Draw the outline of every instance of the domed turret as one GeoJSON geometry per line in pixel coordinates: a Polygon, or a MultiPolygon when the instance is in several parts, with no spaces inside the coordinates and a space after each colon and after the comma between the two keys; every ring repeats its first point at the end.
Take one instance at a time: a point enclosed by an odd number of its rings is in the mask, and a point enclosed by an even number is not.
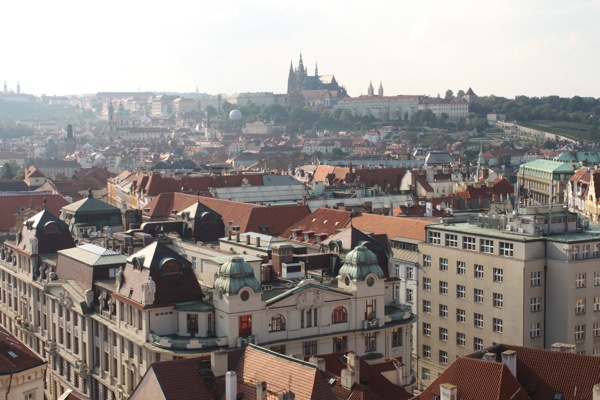
{"type": "Polygon", "coordinates": [[[361,281],[365,279],[367,275],[374,273],[379,278],[384,278],[384,273],[378,263],[377,256],[364,245],[359,245],[352,250],[346,255],[344,263],[339,272],[340,276],[346,275],[350,277],[351,280],[357,281],[361,281]]]}
{"type": "Polygon", "coordinates": [[[260,284],[254,275],[254,272],[251,266],[241,257],[233,257],[230,261],[224,264],[220,267],[219,272],[214,285],[216,289],[220,289],[223,295],[236,295],[244,287],[249,287],[255,292],[260,292],[260,284]]]}

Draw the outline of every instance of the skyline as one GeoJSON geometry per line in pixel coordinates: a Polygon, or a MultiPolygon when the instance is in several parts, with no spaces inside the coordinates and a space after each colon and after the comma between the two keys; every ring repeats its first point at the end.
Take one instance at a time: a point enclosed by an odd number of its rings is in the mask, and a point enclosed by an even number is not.
{"type": "Polygon", "coordinates": [[[600,82],[594,79],[595,66],[600,65],[600,27],[595,23],[600,13],[600,1],[531,0],[526,2],[493,0],[482,5],[474,0],[451,2],[389,2],[378,0],[372,2],[342,1],[283,3],[270,0],[247,2],[236,0],[226,3],[177,3],[166,9],[162,3],[105,1],[101,7],[91,8],[88,3],[62,0],[50,3],[36,0],[32,3],[9,2],[6,7],[0,33],[4,39],[4,61],[0,66],[0,81],[15,91],[18,80],[24,93],[55,95],[94,93],[104,91],[195,92],[211,93],[263,92],[286,93],[290,60],[296,69],[300,52],[309,75],[313,75],[316,62],[320,74],[333,74],[353,97],[366,93],[370,81],[376,89],[382,83],[385,95],[402,94],[444,96],[446,89],[466,91],[470,87],[479,95],[496,95],[510,98],[520,95],[535,96],[600,97],[600,82]]]}

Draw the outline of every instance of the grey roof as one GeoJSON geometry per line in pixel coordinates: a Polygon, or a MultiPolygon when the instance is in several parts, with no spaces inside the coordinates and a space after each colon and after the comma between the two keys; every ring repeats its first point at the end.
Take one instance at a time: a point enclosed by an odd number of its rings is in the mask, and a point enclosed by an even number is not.
{"type": "Polygon", "coordinates": [[[274,186],[297,185],[302,185],[304,184],[292,176],[288,175],[263,175],[262,178],[264,186],[274,186]]]}
{"type": "Polygon", "coordinates": [[[92,244],[83,244],[85,245],[59,251],[59,253],[63,254],[68,257],[79,261],[84,264],[91,266],[110,265],[121,264],[126,265],[126,256],[118,252],[111,250],[92,244]]]}
{"type": "Polygon", "coordinates": [[[229,188],[212,188],[211,192],[215,198],[241,202],[250,203],[264,203],[287,202],[295,202],[309,196],[308,191],[304,185],[288,184],[289,185],[267,186],[233,187],[229,188]]]}
{"type": "Polygon", "coordinates": [[[312,212],[324,206],[333,207],[340,203],[344,203],[345,206],[360,206],[367,202],[371,202],[373,208],[388,208],[390,205],[395,206],[400,204],[404,205],[408,201],[414,204],[414,200],[411,194],[401,194],[399,195],[388,195],[384,196],[362,197],[325,199],[315,199],[307,200],[306,203],[310,210],[312,212]]]}
{"type": "Polygon", "coordinates": [[[449,164],[453,162],[453,160],[450,154],[446,152],[440,152],[432,151],[426,156],[425,161],[425,165],[444,164],[449,164]]]}
{"type": "Polygon", "coordinates": [[[109,211],[112,212],[117,212],[120,214],[119,208],[113,206],[100,200],[96,199],[92,197],[86,197],[86,198],[65,206],[61,209],[68,212],[80,214],[83,213],[97,213],[99,212],[104,213],[109,211]]]}

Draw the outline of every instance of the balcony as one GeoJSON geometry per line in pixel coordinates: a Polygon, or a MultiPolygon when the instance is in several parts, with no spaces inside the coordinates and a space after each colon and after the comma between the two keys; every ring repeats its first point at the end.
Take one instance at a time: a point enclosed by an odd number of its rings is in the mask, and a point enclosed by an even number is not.
{"type": "Polygon", "coordinates": [[[380,320],[377,318],[373,318],[375,319],[368,320],[364,320],[363,323],[363,329],[367,330],[376,329],[380,327],[380,320]]]}
{"type": "Polygon", "coordinates": [[[171,335],[159,335],[149,332],[148,337],[149,342],[159,347],[169,349],[177,349],[186,350],[210,348],[214,347],[225,346],[229,343],[227,337],[218,338],[220,337],[196,337],[194,338],[181,336],[173,334],[171,335]]]}

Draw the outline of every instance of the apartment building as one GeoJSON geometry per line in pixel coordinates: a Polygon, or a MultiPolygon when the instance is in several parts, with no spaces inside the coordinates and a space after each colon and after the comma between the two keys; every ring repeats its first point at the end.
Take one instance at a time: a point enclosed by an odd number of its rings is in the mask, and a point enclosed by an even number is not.
{"type": "Polygon", "coordinates": [[[545,207],[520,207],[510,214],[498,215],[480,215],[464,222],[450,222],[426,226],[426,243],[420,244],[419,327],[415,345],[418,355],[417,366],[421,383],[426,386],[456,358],[498,343],[505,343],[534,348],[546,348],[557,342],[573,344],[577,353],[600,355],[600,267],[598,263],[600,256],[600,230],[575,214],[565,211],[561,205],[549,209],[545,207]]]}
{"type": "Polygon", "coordinates": [[[273,269],[259,263],[260,257],[221,253],[220,258],[211,252],[194,252],[191,241],[188,247],[174,246],[172,240],[164,236],[148,243],[149,234],[141,231],[132,233],[132,238],[115,235],[113,239],[91,238],[97,243],[110,244],[111,250],[92,243],[75,246],[67,224],[46,209],[25,221],[15,241],[5,241],[0,252],[0,325],[20,339],[29,349],[48,362],[45,391],[46,398],[56,400],[69,390],[82,396],[102,400],[127,399],[151,365],[155,362],[199,355],[221,348],[239,348],[255,342],[279,353],[311,355],[334,352],[354,351],[370,362],[383,362],[387,357],[398,361],[400,386],[410,387],[415,381],[411,362],[412,326],[417,319],[409,308],[392,300],[390,286],[374,252],[364,245],[359,245],[345,255],[340,267],[329,273],[335,253],[320,256],[322,264],[309,266],[293,259],[294,247],[283,243],[271,245],[273,269]],[[113,243],[121,237],[123,243],[113,243]]]}

